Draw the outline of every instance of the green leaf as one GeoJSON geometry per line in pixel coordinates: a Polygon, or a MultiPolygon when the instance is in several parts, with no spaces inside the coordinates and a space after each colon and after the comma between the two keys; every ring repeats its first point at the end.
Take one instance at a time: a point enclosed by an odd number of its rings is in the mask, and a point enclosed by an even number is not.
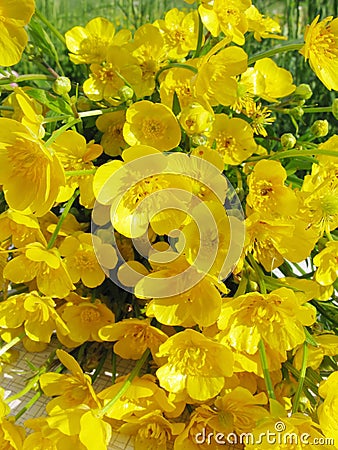
{"type": "Polygon", "coordinates": [[[48,35],[42,27],[38,20],[33,16],[29,25],[29,30],[30,36],[33,42],[36,46],[42,50],[43,54],[50,57],[58,63],[59,61],[58,54],[56,49],[53,43],[48,35]]]}
{"type": "Polygon", "coordinates": [[[306,338],[306,342],[312,346],[316,347],[320,347],[319,346],[315,339],[314,340],[314,336],[310,334],[306,327],[304,327],[304,330],[306,338]]]}
{"type": "Polygon", "coordinates": [[[32,88],[26,91],[28,95],[47,107],[60,115],[64,114],[68,116],[73,116],[72,110],[69,104],[60,97],[54,96],[45,90],[32,88]]]}

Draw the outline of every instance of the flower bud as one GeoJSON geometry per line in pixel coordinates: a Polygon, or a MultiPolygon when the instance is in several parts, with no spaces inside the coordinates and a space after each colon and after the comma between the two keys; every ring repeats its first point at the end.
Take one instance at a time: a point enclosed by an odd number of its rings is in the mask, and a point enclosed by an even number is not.
{"type": "Polygon", "coordinates": [[[327,135],[328,133],[328,121],[326,120],[316,120],[312,125],[310,129],[311,133],[316,137],[323,137],[327,135]]]}
{"type": "Polygon", "coordinates": [[[119,89],[118,94],[118,95],[122,102],[124,102],[132,99],[134,94],[134,92],[132,88],[126,85],[125,85],[119,89]]]}
{"type": "Polygon", "coordinates": [[[294,95],[301,98],[302,99],[306,100],[310,98],[312,98],[311,97],[313,93],[309,85],[307,84],[300,84],[296,89],[294,92],[294,95]]]}
{"type": "Polygon", "coordinates": [[[196,134],[191,137],[191,141],[194,146],[205,146],[207,143],[207,138],[205,135],[201,134],[196,134]]]}
{"type": "Polygon", "coordinates": [[[301,118],[303,116],[304,112],[303,108],[299,107],[301,106],[296,106],[298,107],[295,107],[290,110],[290,114],[296,119],[301,118]]]}
{"type": "Polygon", "coordinates": [[[91,108],[91,102],[88,98],[84,97],[78,97],[76,104],[78,112],[79,111],[89,111],[91,108]]]}
{"type": "Polygon", "coordinates": [[[54,82],[52,87],[54,92],[59,95],[63,95],[68,93],[71,89],[71,82],[69,78],[65,77],[58,77],[54,82]]]}
{"type": "Polygon", "coordinates": [[[336,120],[337,119],[338,121],[338,98],[337,98],[333,101],[332,106],[332,113],[336,120]]]}
{"type": "Polygon", "coordinates": [[[214,118],[213,113],[207,110],[200,104],[196,102],[194,102],[183,108],[179,116],[179,120],[182,127],[186,133],[190,136],[202,134],[206,132],[210,131],[214,118]]]}
{"type": "Polygon", "coordinates": [[[284,133],[281,137],[281,144],[284,148],[288,149],[292,149],[295,145],[296,143],[296,139],[294,135],[290,133],[284,133]]]}

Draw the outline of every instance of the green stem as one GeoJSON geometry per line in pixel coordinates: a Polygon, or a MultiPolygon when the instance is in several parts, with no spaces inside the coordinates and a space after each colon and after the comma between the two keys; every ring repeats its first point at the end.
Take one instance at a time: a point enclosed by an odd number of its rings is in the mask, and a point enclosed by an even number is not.
{"type": "Polygon", "coordinates": [[[267,358],[264,343],[262,339],[261,339],[258,345],[259,353],[264,377],[265,383],[267,389],[268,397],[271,399],[276,399],[270,374],[268,366],[267,358]]]}
{"type": "Polygon", "coordinates": [[[304,113],[324,113],[328,112],[328,113],[332,112],[332,106],[322,107],[305,107],[304,105],[303,109],[304,113]]]}
{"type": "Polygon", "coordinates": [[[45,81],[55,81],[55,77],[50,76],[41,74],[29,74],[27,75],[21,75],[17,77],[4,78],[0,79],[0,85],[7,85],[13,83],[17,83],[31,81],[36,81],[40,80],[45,81]]]}
{"type": "MultiPolygon", "coordinates": [[[[284,365],[291,374],[298,380],[300,377],[300,373],[289,361],[285,361],[287,362],[283,363],[284,365]]],[[[318,395],[318,386],[308,377],[304,380],[304,384],[312,391],[317,395],[318,395]]]]}
{"type": "Polygon", "coordinates": [[[59,121],[65,120],[69,120],[72,116],[68,115],[69,116],[63,115],[62,116],[48,117],[43,120],[43,124],[56,122],[59,121]]]}
{"type": "Polygon", "coordinates": [[[198,57],[202,47],[203,37],[203,24],[199,12],[198,14],[198,20],[199,18],[198,27],[198,37],[197,46],[194,54],[194,58],[196,58],[198,57]]]}
{"type": "Polygon", "coordinates": [[[53,24],[48,21],[48,20],[39,10],[35,9],[35,14],[49,29],[60,41],[62,44],[66,46],[66,41],[64,37],[57,29],[53,24]]]}
{"type": "Polygon", "coordinates": [[[79,170],[69,171],[65,171],[65,174],[67,177],[72,176],[77,176],[86,175],[95,174],[97,169],[96,168],[94,169],[89,169],[79,170]]]}
{"type": "Polygon", "coordinates": [[[104,351],[103,355],[100,360],[93,374],[92,376],[91,374],[92,383],[94,383],[101,371],[103,367],[107,357],[108,351],[108,349],[104,349],[104,351]]]}
{"type": "Polygon", "coordinates": [[[176,63],[170,63],[170,64],[160,69],[156,74],[155,79],[155,83],[158,84],[158,81],[159,77],[163,72],[172,68],[180,68],[189,70],[196,74],[198,73],[198,69],[193,66],[187,65],[188,64],[176,63]]]}
{"type": "Polygon", "coordinates": [[[50,146],[63,132],[72,127],[81,121],[81,118],[76,118],[71,121],[67,123],[54,132],[50,138],[45,142],[46,147],[50,146]]]}
{"type": "Polygon", "coordinates": [[[0,352],[0,357],[13,347],[19,342],[26,336],[26,333],[24,332],[23,331],[20,335],[14,338],[8,343],[1,347],[0,352]]]}
{"type": "Polygon", "coordinates": [[[262,294],[266,294],[266,287],[264,277],[265,277],[263,271],[254,258],[253,255],[249,254],[248,253],[247,257],[249,261],[257,276],[258,280],[259,287],[262,294]]]}
{"type": "Polygon", "coordinates": [[[288,52],[292,51],[299,50],[304,46],[304,43],[294,42],[295,43],[290,43],[283,46],[279,46],[266,51],[264,51],[255,55],[248,59],[248,65],[250,65],[261,59],[266,58],[268,58],[277,54],[288,52]]]}
{"type": "Polygon", "coordinates": [[[47,245],[47,249],[51,249],[53,246],[55,242],[61,227],[73,204],[79,193],[76,189],[72,196],[68,201],[61,215],[54,231],[47,245]]]}
{"type": "Polygon", "coordinates": [[[298,411],[299,403],[303,388],[304,384],[307,366],[308,352],[308,348],[307,343],[308,342],[304,341],[303,348],[303,354],[302,363],[298,384],[297,392],[296,392],[292,408],[292,412],[293,414],[297,412],[298,411]]]}
{"type": "Polygon", "coordinates": [[[258,161],[264,159],[270,159],[277,160],[285,158],[302,157],[302,156],[306,157],[316,155],[337,156],[337,151],[335,150],[318,149],[314,148],[315,149],[293,150],[288,150],[279,152],[275,152],[267,156],[265,155],[261,156],[257,156],[249,158],[246,162],[251,162],[258,161]]]}
{"type": "Polygon", "coordinates": [[[121,106],[113,107],[109,108],[92,110],[90,111],[78,112],[78,116],[81,118],[88,117],[96,116],[111,112],[113,112],[121,110],[126,110],[127,108],[126,106],[122,105],[121,106]]]}
{"type": "Polygon", "coordinates": [[[143,354],[140,360],[139,360],[134,368],[121,388],[113,398],[98,412],[98,417],[101,418],[109,411],[112,407],[122,396],[129,388],[132,382],[136,376],[138,376],[141,369],[149,357],[150,351],[148,348],[143,354]]]}
{"type": "Polygon", "coordinates": [[[116,375],[117,361],[116,355],[113,349],[112,350],[112,356],[111,360],[112,366],[112,384],[114,384],[116,379],[116,375]]]}
{"type": "Polygon", "coordinates": [[[28,410],[33,406],[42,395],[42,391],[38,391],[32,398],[15,416],[15,420],[17,420],[28,410]]]}

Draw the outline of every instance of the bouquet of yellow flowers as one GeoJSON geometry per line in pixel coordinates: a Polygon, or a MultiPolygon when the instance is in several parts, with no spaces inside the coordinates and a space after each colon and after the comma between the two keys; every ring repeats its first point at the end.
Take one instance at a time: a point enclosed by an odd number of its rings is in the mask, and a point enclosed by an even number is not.
{"type": "Polygon", "coordinates": [[[313,94],[309,84],[295,84],[292,72],[279,65],[275,55],[294,51],[298,60],[305,60],[326,90],[338,90],[338,18],[317,16],[305,30],[303,42],[285,42],[278,21],[262,14],[249,0],[188,0],[186,10],[170,9],[162,18],[130,30],[99,16],[62,34],[35,6],[34,0],[2,0],[0,7],[0,289],[0,369],[14,361],[23,345],[28,352],[42,352],[53,341],[54,347],[44,365],[36,369],[23,391],[8,397],[0,387],[0,447],[9,450],[106,450],[114,432],[133,436],[135,450],[189,450],[230,448],[261,449],[338,449],[338,313],[336,297],[338,285],[338,135],[329,132],[329,120],[321,118],[306,125],[302,114],[328,113],[334,121],[338,118],[338,99],[329,106],[306,104],[313,94]],[[21,425],[15,422],[42,396],[50,397],[44,417],[29,418],[21,425]],[[15,417],[11,412],[11,403],[32,388],[36,394],[15,417]],[[101,391],[93,383],[111,360],[112,384],[101,391]],[[17,73],[12,67],[20,62],[23,54],[44,73],[17,73]],[[116,377],[116,359],[134,360],[132,372],[116,377]],[[68,52],[70,69],[66,72],[53,39],[68,52]],[[272,39],[279,40],[279,45],[263,46],[272,39]]]}

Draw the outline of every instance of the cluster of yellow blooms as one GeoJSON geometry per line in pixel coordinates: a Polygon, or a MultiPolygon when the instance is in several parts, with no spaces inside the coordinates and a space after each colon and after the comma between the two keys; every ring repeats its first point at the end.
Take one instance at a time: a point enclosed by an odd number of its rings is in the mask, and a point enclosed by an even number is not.
{"type": "MultiPolygon", "coordinates": [[[[39,88],[38,80],[51,80],[47,75],[16,75],[7,68],[19,62],[29,37],[25,28],[35,12],[34,0],[2,0],[0,7],[0,54],[2,99],[0,125],[0,187],[3,200],[0,216],[0,338],[0,367],[16,358],[14,347],[20,340],[28,351],[43,351],[54,337],[59,346],[47,364],[38,370],[30,385],[51,399],[46,407],[47,416],[26,420],[24,428],[14,422],[4,390],[0,389],[0,448],[7,450],[106,450],[114,430],[133,436],[136,450],[174,449],[179,450],[220,449],[235,443],[245,449],[338,449],[338,335],[336,292],[338,273],[338,135],[328,136],[328,121],[318,119],[305,134],[270,135],[278,115],[302,107],[311,95],[308,85],[295,86],[292,74],[269,57],[280,52],[298,50],[328,90],[338,90],[338,17],[316,18],[306,29],[303,44],[288,43],[249,58],[245,50],[246,38],[283,40],[278,22],[261,14],[250,0],[202,0],[186,12],[173,8],[163,18],[141,26],[133,34],[127,29],[116,30],[112,22],[100,16],[59,36],[68,49],[71,63],[82,66],[87,77],[79,86],[54,71],[53,91],[39,88]],[[108,352],[125,359],[138,360],[133,371],[98,393],[82,363],[91,344],[100,356],[93,356],[95,379],[108,352]],[[310,265],[307,271],[297,264],[305,260],[310,265]]],[[[336,104],[327,110],[337,114],[336,104]]]]}

